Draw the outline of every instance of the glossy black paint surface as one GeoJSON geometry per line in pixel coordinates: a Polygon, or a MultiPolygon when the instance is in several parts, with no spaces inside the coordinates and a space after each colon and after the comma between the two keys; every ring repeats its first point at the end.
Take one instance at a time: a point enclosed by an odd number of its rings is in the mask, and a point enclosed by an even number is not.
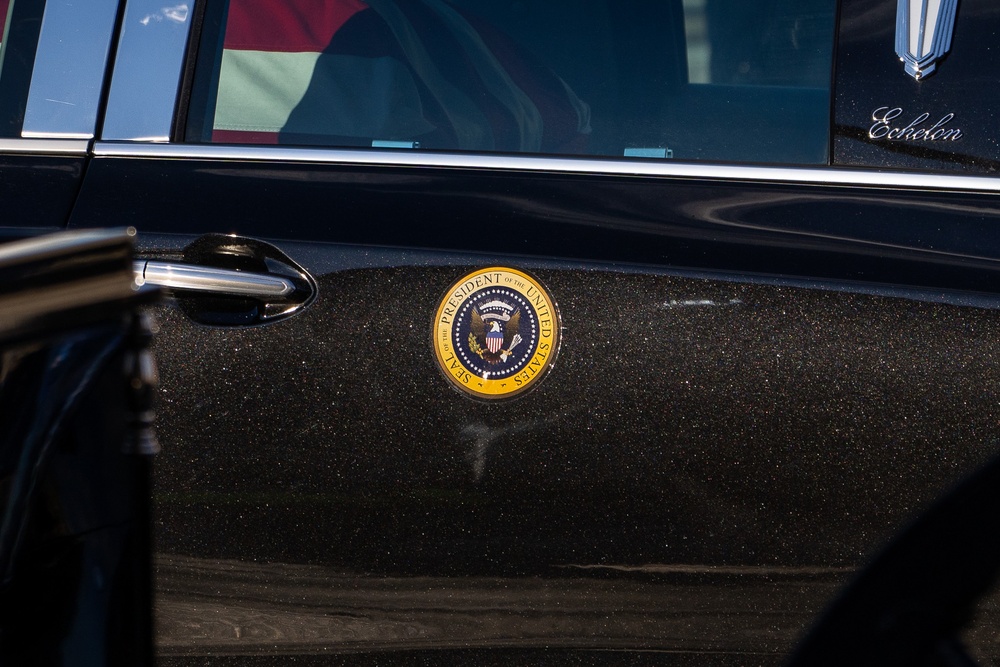
{"type": "MultiPolygon", "coordinates": [[[[190,242],[207,233],[236,233],[271,241],[317,278],[320,296],[304,313],[270,327],[203,327],[172,306],[158,309],[163,454],[156,482],[160,651],[167,665],[436,663],[490,660],[586,664],[659,658],[668,663],[775,664],[841,581],[930,498],[997,451],[997,309],[1000,205],[993,194],[693,179],[211,160],[92,158],[70,227],[134,225],[153,239],[142,248],[148,257],[179,257],[190,242]],[[471,267],[500,263],[530,270],[544,282],[561,309],[565,337],[558,364],[537,390],[500,406],[471,401],[451,388],[434,363],[429,322],[446,287],[471,267]]],[[[918,84],[904,74],[893,52],[894,3],[845,3],[839,47],[834,154],[837,164],[992,170],[990,86],[982,84],[991,63],[968,52],[987,43],[993,8],[963,0],[952,53],[932,78],[918,84]],[[954,113],[965,134],[961,154],[910,156],[853,137],[868,131],[873,104],[954,113]]],[[[996,654],[996,602],[973,643],[996,654]]]]}
{"type": "Polygon", "coordinates": [[[836,68],[833,164],[932,170],[961,170],[978,173],[995,173],[1000,165],[1000,151],[995,130],[998,121],[996,80],[1000,65],[1000,54],[995,47],[1000,7],[990,0],[963,0],[959,3],[951,50],[939,63],[937,71],[919,82],[907,74],[895,53],[896,0],[845,0],[842,4],[836,68]],[[949,113],[955,117],[941,127],[962,130],[963,136],[958,141],[892,141],[869,138],[869,131],[876,122],[871,115],[879,108],[902,108],[902,114],[891,123],[893,127],[904,128],[923,113],[929,114],[927,121],[916,127],[930,128],[949,113]]]}
{"type": "Polygon", "coordinates": [[[85,233],[63,233],[0,246],[0,431],[0,664],[54,667],[152,665],[150,554],[150,462],[145,451],[139,456],[137,425],[147,423],[149,390],[154,371],[136,362],[149,337],[142,335],[135,310],[150,301],[150,291],[133,289],[131,237],[122,231],[109,230],[85,233]]]}
{"type": "MultiPolygon", "coordinates": [[[[169,359],[183,352],[191,363],[164,367],[161,415],[170,424],[157,483],[158,543],[161,552],[161,650],[172,656],[255,647],[216,630],[191,632],[192,624],[224,619],[303,656],[327,646],[338,650],[454,647],[464,642],[643,647],[782,655],[842,576],[940,490],[996,451],[995,311],[893,297],[650,274],[532,268],[561,308],[565,337],[558,365],[535,392],[496,406],[470,401],[450,387],[435,366],[429,341],[430,315],[446,287],[468,266],[352,269],[319,276],[320,298],[307,312],[279,326],[240,330],[196,328],[174,311],[162,311],[158,354],[169,359]],[[457,603],[443,591],[463,599],[509,592],[508,613],[537,615],[534,626],[496,625],[486,610],[457,603]],[[687,605],[714,598],[704,632],[672,626],[675,612],[693,623],[687,605]],[[348,615],[358,603],[368,608],[365,624],[346,627],[321,621],[319,609],[348,615]],[[602,622],[592,626],[573,616],[574,595],[585,595],[602,622]],[[512,594],[537,585],[563,602],[550,607],[531,595],[512,594]],[[751,630],[731,635],[715,623],[735,615],[751,630]],[[786,615],[780,631],[756,625],[770,614],[786,615]],[[296,622],[314,628],[312,638],[287,639],[296,622]],[[190,596],[211,591],[212,617],[190,596]],[[748,595],[762,617],[739,616],[748,595]],[[664,605],[647,608],[643,589],[664,605]],[[207,386],[204,367],[220,369],[207,386]]],[[[398,254],[356,250],[372,263],[400,263],[398,254]]],[[[343,248],[311,246],[317,255],[351,252],[343,248]]]]}
{"type": "Polygon", "coordinates": [[[366,652],[326,655],[256,655],[188,657],[161,657],[157,664],[163,667],[333,667],[376,664],[391,667],[429,667],[454,664],[458,665],[473,664],[488,667],[515,665],[571,665],[582,667],[628,666],[688,667],[704,665],[708,661],[717,667],[760,667],[782,664],[772,656],[742,653],[735,656],[722,651],[697,653],[686,651],[666,652],[598,649],[510,648],[496,648],[482,649],[463,649],[413,650],[385,652],[374,655],[366,652]]]}
{"type": "Polygon", "coordinates": [[[4,513],[0,541],[0,662],[65,667],[80,665],[151,665],[148,529],[149,460],[123,454],[124,430],[124,331],[120,323],[68,334],[47,346],[34,343],[20,347],[4,347],[0,353],[0,408],[5,416],[0,432],[0,507],[4,513]]]}
{"type": "Polygon", "coordinates": [[[994,458],[942,498],[897,536],[835,601],[796,650],[789,667],[820,667],[846,664],[875,667],[933,662],[940,664],[975,664],[973,657],[959,639],[976,613],[976,604],[995,584],[1000,565],[1000,491],[1000,458],[994,458]]]}
{"type": "Polygon", "coordinates": [[[157,561],[159,589],[157,607],[160,660],[183,665],[228,664],[237,656],[252,659],[250,664],[367,664],[467,664],[463,660],[501,661],[533,656],[544,664],[619,664],[629,654],[638,661],[654,656],[668,664],[775,664],[792,643],[796,634],[837,586],[838,574],[807,572],[714,572],[692,569],[616,572],[611,568],[602,573],[571,569],[546,577],[452,577],[376,575],[337,567],[161,556],[157,561]]]}
{"type": "Polygon", "coordinates": [[[197,330],[175,314],[163,312],[160,356],[172,358],[185,349],[191,364],[164,368],[163,420],[173,426],[164,436],[172,453],[162,459],[159,488],[178,508],[163,515],[162,547],[206,555],[346,564],[370,570],[417,572],[543,572],[556,563],[672,563],[852,565],[913,508],[995,450],[995,311],[865,295],[648,275],[534,270],[560,306],[565,335],[558,365],[538,389],[517,400],[493,405],[470,401],[446,384],[429,350],[429,317],[447,287],[465,268],[402,268],[333,273],[320,278],[320,300],[285,327],[197,330]],[[197,519],[204,528],[187,535],[172,529],[172,513],[189,531],[197,519]],[[266,504],[272,511],[246,514],[238,524],[225,517],[266,504]],[[222,357],[227,360],[210,380],[202,370],[222,357]],[[189,389],[208,380],[205,392],[189,389]]]}
{"type": "Polygon", "coordinates": [[[30,227],[61,227],[66,224],[78,193],[84,170],[85,157],[70,157],[1,155],[0,160],[0,173],[4,174],[0,182],[0,197],[4,203],[5,212],[2,225],[9,228],[30,227]]]}
{"type": "Polygon", "coordinates": [[[174,309],[160,312],[159,356],[182,361],[165,365],[161,409],[165,449],[157,484],[161,654],[174,656],[263,650],[267,641],[293,653],[455,647],[468,642],[641,647],[781,657],[839,580],[935,494],[995,451],[994,331],[999,244],[990,232],[1000,211],[990,194],[490,171],[98,158],[92,162],[72,225],[131,224],[168,235],[143,247],[144,256],[175,256],[200,233],[219,230],[270,239],[318,279],[319,298],[307,311],[271,328],[199,328],[174,309]],[[472,402],[451,389],[434,364],[429,321],[447,286],[469,268],[490,262],[528,269],[542,279],[563,312],[564,340],[558,365],[537,391],[503,406],[472,402]],[[576,591],[591,591],[594,613],[616,623],[592,625],[530,596],[508,599],[509,614],[533,614],[538,624],[510,625],[436,595],[440,589],[467,598],[522,586],[540,581],[570,608],[576,591]],[[346,587],[367,600],[371,585],[386,596],[362,626],[329,624],[322,614],[351,615],[359,600],[319,592],[346,587]],[[636,577],[665,601],[661,609],[603,592],[598,581],[636,577]],[[418,578],[431,592],[418,601],[396,577],[418,578]],[[704,270],[710,278],[659,273],[678,265],[704,270]],[[713,566],[751,568],[735,579],[715,576],[713,566]],[[716,600],[697,625],[688,604],[716,600]],[[698,572],[690,588],[677,581],[677,568],[698,572]],[[721,620],[736,617],[751,631],[736,633],[721,620]],[[318,567],[300,580],[283,567],[318,567]],[[761,616],[740,615],[748,595],[761,616]],[[141,199],[115,186],[127,179],[141,199]],[[779,630],[762,619],[784,617],[779,630]],[[196,602],[212,590],[210,608],[196,602]],[[773,565],[778,578],[759,575],[773,565]]]}
{"type": "Polygon", "coordinates": [[[197,234],[213,231],[261,238],[360,244],[702,268],[730,271],[986,291],[994,290],[1000,239],[993,231],[1000,218],[1000,207],[993,196],[961,193],[671,179],[414,168],[397,168],[100,158],[93,161],[71,227],[131,224],[146,232],[197,234]]]}
{"type": "Polygon", "coordinates": [[[43,238],[25,239],[0,248],[0,305],[5,317],[0,323],[0,345],[8,346],[28,342],[47,341],[65,333],[71,333],[83,327],[117,319],[133,300],[139,304],[141,295],[134,285],[132,270],[132,237],[120,230],[54,234],[43,238]]]}

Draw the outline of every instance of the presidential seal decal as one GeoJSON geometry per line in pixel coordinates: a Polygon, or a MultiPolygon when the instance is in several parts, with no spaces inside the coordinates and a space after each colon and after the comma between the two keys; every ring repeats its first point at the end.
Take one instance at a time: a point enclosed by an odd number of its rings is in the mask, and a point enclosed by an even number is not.
{"type": "Polygon", "coordinates": [[[433,344],[437,360],[445,376],[459,389],[472,396],[484,399],[508,398],[520,394],[536,385],[551,367],[559,347],[560,325],[555,303],[537,280],[522,271],[503,267],[489,267],[467,274],[450,287],[438,307],[433,324],[433,344]]]}

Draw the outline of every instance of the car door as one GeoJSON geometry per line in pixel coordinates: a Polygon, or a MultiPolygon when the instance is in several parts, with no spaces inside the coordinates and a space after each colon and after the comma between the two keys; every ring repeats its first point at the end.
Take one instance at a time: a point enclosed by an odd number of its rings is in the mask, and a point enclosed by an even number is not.
{"type": "MultiPolygon", "coordinates": [[[[160,651],[167,664],[227,664],[251,653],[268,664],[312,660],[656,661],[671,651],[738,663],[779,661],[828,593],[913,512],[996,450],[996,181],[951,130],[985,124],[980,103],[967,119],[952,108],[997,57],[965,33],[996,30],[987,2],[964,1],[932,78],[926,68],[933,50],[918,44],[919,79],[897,57],[898,23],[950,26],[901,2],[772,2],[571,3],[201,2],[172,6],[133,0],[125,4],[103,125],[69,226],[134,225],[139,231],[142,276],[172,288],[174,302],[158,310],[161,455],[156,488],[160,651]],[[922,161],[901,159],[918,129],[922,161]]],[[[990,160],[994,145],[984,139],[974,149],[990,160]]]]}

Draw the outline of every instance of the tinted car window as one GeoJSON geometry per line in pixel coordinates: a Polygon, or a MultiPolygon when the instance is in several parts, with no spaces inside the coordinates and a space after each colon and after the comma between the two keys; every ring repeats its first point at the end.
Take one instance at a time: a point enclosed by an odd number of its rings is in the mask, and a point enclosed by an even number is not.
{"type": "Polygon", "coordinates": [[[7,24],[7,18],[9,13],[9,9],[11,4],[11,0],[0,0],[0,26],[3,26],[3,30],[0,33],[0,39],[5,41],[7,24]]]}
{"type": "Polygon", "coordinates": [[[262,0],[233,0],[204,33],[202,63],[188,139],[208,142],[722,160],[758,162],[822,163],[827,160],[830,76],[834,14],[834,0],[772,1],[766,12],[733,0],[690,0],[658,3],[561,0],[550,2],[339,0],[325,2],[262,0]]]}

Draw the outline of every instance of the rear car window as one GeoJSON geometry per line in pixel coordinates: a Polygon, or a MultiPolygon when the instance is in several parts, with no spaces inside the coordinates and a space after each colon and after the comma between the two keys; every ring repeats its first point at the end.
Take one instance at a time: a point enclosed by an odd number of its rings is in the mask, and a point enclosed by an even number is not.
{"type": "Polygon", "coordinates": [[[828,159],[829,106],[835,0],[779,0],[751,4],[736,0],[553,0],[548,2],[475,0],[232,0],[209,10],[202,39],[186,139],[197,142],[562,155],[780,163],[825,163],[828,159]]]}

